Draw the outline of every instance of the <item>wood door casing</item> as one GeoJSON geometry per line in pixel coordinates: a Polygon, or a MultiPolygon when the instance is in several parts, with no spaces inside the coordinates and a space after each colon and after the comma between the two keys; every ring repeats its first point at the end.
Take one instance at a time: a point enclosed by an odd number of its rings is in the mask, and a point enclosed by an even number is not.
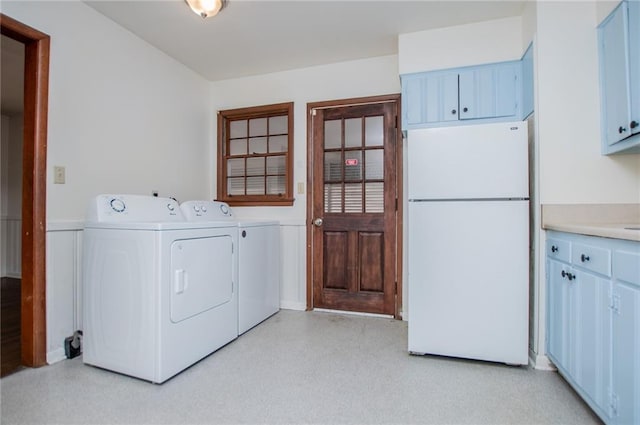
{"type": "Polygon", "coordinates": [[[50,36],[0,13],[0,25],[2,34],[23,43],[25,47],[23,141],[22,214],[22,249],[21,267],[22,273],[21,306],[22,360],[24,365],[34,367],[46,365],[46,250],[46,168],[48,99],[50,36]]]}
{"type": "Polygon", "coordinates": [[[350,100],[347,105],[313,104],[308,106],[310,113],[309,176],[308,223],[309,261],[308,307],[386,314],[398,316],[397,285],[400,268],[398,264],[399,214],[397,207],[401,170],[398,165],[400,148],[397,121],[400,96],[394,96],[350,100]],[[381,141],[370,144],[368,140],[368,122],[380,123],[381,141]],[[340,142],[335,140],[325,145],[325,125],[339,126],[340,142]],[[348,124],[354,125],[362,128],[354,142],[348,142],[348,124]],[[317,217],[324,221],[321,226],[312,225],[317,217]],[[362,137],[362,143],[357,143],[357,137],[362,137]],[[381,170],[373,164],[382,164],[381,170]]]}

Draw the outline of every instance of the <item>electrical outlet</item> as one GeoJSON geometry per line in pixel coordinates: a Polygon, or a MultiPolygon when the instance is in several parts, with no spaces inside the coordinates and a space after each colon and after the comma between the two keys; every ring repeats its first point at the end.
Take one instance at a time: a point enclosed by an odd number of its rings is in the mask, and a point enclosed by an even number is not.
{"type": "Polygon", "coordinates": [[[64,166],[55,166],[53,167],[54,175],[54,179],[53,183],[56,184],[65,184],[66,177],[65,175],[65,171],[66,171],[64,166]]]}

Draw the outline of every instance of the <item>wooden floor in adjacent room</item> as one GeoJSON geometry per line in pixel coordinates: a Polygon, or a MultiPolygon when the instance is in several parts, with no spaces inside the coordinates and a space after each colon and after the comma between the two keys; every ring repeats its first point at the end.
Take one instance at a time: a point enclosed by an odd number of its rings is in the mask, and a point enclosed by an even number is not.
{"type": "Polygon", "coordinates": [[[1,324],[0,341],[1,348],[0,357],[1,369],[0,378],[16,371],[21,368],[21,280],[13,278],[1,277],[1,290],[0,297],[1,303],[0,320],[1,324]]]}

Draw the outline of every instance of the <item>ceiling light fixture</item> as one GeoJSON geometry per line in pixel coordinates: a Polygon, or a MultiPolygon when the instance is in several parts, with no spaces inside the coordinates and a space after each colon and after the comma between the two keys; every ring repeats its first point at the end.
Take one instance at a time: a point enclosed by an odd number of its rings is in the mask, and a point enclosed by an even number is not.
{"type": "Polygon", "coordinates": [[[226,2],[225,0],[185,0],[185,1],[193,11],[195,13],[204,18],[215,16],[224,6],[226,2]]]}

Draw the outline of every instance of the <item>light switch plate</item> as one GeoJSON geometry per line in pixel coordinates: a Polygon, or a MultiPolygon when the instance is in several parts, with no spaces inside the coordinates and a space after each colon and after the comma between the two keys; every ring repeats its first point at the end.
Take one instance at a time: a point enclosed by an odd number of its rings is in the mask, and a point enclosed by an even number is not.
{"type": "Polygon", "coordinates": [[[54,173],[54,184],[65,184],[65,167],[63,166],[55,166],[53,167],[54,173]]]}
{"type": "Polygon", "coordinates": [[[304,194],[305,186],[304,182],[298,182],[297,185],[297,193],[300,194],[304,194]]]}

